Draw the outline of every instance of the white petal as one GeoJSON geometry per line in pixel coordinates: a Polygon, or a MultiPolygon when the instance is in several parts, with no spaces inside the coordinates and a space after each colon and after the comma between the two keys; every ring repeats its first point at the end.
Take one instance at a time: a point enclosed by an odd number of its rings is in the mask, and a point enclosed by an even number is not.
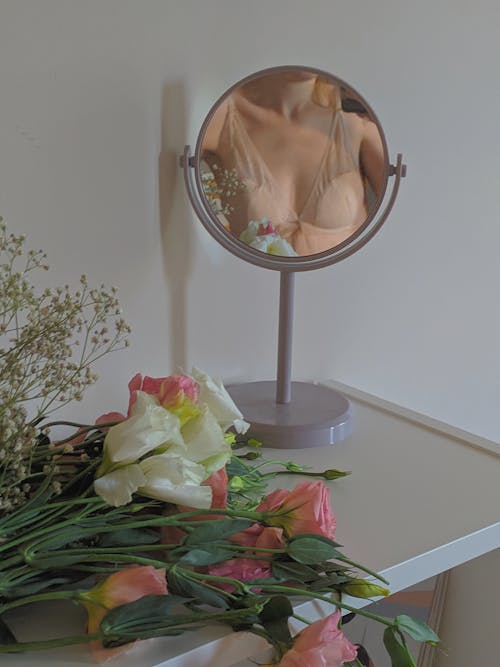
{"type": "Polygon", "coordinates": [[[94,485],[95,492],[109,504],[113,506],[118,507],[129,503],[132,499],[132,494],[145,483],[145,477],[140,467],[136,464],[132,464],[115,470],[95,480],[94,485]]]}
{"type": "Polygon", "coordinates": [[[281,237],[277,234],[269,235],[268,246],[266,252],[273,255],[282,256],[298,256],[298,254],[289,242],[281,237]]]}
{"type": "Polygon", "coordinates": [[[180,422],[177,416],[160,406],[155,398],[141,391],[137,391],[137,400],[131,411],[131,416],[126,420],[110,428],[105,439],[105,453],[109,461],[116,463],[133,463],[142,456],[162,445],[169,444],[182,448],[184,444],[180,431],[180,422]]]}
{"type": "Polygon", "coordinates": [[[239,238],[244,242],[250,244],[256,239],[260,224],[258,221],[250,221],[247,226],[245,230],[241,233],[239,238]]]}
{"type": "Polygon", "coordinates": [[[207,476],[206,470],[203,466],[176,455],[167,453],[148,457],[139,464],[146,480],[139,490],[144,495],[167,502],[187,505],[191,507],[206,509],[210,508],[212,500],[212,489],[208,486],[200,486],[207,476]]]}
{"type": "Polygon", "coordinates": [[[147,484],[160,483],[162,479],[168,479],[175,484],[183,484],[200,485],[207,477],[206,472],[202,465],[176,455],[165,453],[166,454],[154,455],[146,458],[138,464],[143,472],[147,484]]]}
{"type": "Polygon", "coordinates": [[[203,414],[189,421],[182,429],[182,433],[186,447],[186,456],[193,461],[202,462],[206,459],[216,456],[220,458],[221,462],[218,468],[210,470],[209,474],[220,468],[228,462],[231,456],[231,448],[224,438],[224,433],[215,416],[206,408],[203,414]]]}
{"type": "Polygon", "coordinates": [[[243,421],[243,416],[221,382],[213,379],[209,376],[196,368],[192,369],[192,377],[199,383],[200,391],[199,402],[206,404],[221,426],[224,431],[233,425],[238,424],[239,428],[245,430],[239,430],[240,433],[244,433],[250,425],[243,421]]]}
{"type": "Polygon", "coordinates": [[[250,423],[242,419],[235,419],[233,423],[235,429],[237,433],[242,434],[246,433],[250,426],[250,423]]]}

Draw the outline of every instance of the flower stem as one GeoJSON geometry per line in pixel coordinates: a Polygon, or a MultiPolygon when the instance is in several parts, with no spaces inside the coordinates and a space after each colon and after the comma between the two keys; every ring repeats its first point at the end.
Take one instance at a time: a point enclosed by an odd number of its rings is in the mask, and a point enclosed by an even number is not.
{"type": "Polygon", "coordinates": [[[49,649],[88,643],[93,641],[102,639],[104,635],[101,632],[89,634],[35,642],[24,642],[8,644],[0,644],[0,654],[9,653],[21,653],[29,651],[47,650],[49,649]]]}
{"type": "Polygon", "coordinates": [[[369,574],[374,577],[378,580],[388,585],[389,585],[389,581],[376,572],[352,560],[345,556],[337,556],[335,559],[346,563],[369,574]]]}
{"type": "MultiPolygon", "coordinates": [[[[146,629],[129,632],[114,632],[109,634],[101,632],[43,641],[7,644],[0,644],[0,654],[42,650],[86,643],[96,640],[116,640],[125,639],[129,641],[158,637],[168,634],[175,627],[188,627],[203,621],[213,622],[232,623],[240,618],[244,619],[253,614],[259,614],[263,606],[259,603],[252,607],[216,613],[194,613],[187,615],[179,616],[174,619],[168,619],[168,624],[163,625],[159,623],[156,627],[152,624],[146,629]]],[[[255,633],[265,637],[268,641],[272,640],[261,630],[255,633]]]]}
{"type": "Polygon", "coordinates": [[[305,625],[309,625],[312,624],[312,621],[305,618],[298,614],[294,613],[293,616],[293,618],[305,624],[305,625]]]}
{"type": "Polygon", "coordinates": [[[67,599],[78,600],[82,591],[77,590],[63,591],[55,591],[37,594],[14,600],[6,603],[0,604],[0,615],[4,613],[8,610],[28,604],[42,601],[60,599],[67,599]]]}
{"type": "Polygon", "coordinates": [[[267,585],[264,583],[260,583],[259,585],[262,591],[278,592],[312,598],[329,603],[340,609],[344,609],[377,621],[389,627],[395,627],[395,621],[392,619],[369,612],[361,608],[357,608],[353,606],[315,592],[310,590],[304,590],[286,586],[274,585],[267,585]]]}

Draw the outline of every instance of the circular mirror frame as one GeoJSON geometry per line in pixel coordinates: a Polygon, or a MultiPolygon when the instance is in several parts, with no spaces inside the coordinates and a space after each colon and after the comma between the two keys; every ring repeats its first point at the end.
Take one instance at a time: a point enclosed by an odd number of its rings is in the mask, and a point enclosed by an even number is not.
{"type": "Polygon", "coordinates": [[[285,272],[305,271],[329,266],[348,257],[365,245],[378,231],[387,218],[396,198],[400,179],[406,175],[406,166],[402,164],[402,156],[398,153],[396,165],[392,165],[389,160],[386,138],[380,122],[370,105],[364,99],[350,84],[327,72],[313,67],[285,65],[261,70],[241,79],[224,92],[211,107],[201,127],[197,141],[194,156],[192,156],[190,146],[186,146],[179,162],[183,168],[186,187],[191,203],[198,217],[211,236],[233,254],[248,262],[263,268],[285,272]],[[274,75],[292,69],[304,69],[327,78],[338,86],[352,92],[354,96],[365,108],[369,117],[377,126],[383,146],[384,156],[384,186],[366,220],[359,226],[357,230],[341,243],[321,253],[296,257],[286,257],[271,255],[252,248],[226,230],[208,204],[204,190],[201,173],[203,142],[207,128],[220,104],[239,87],[266,75],[274,75]],[[388,184],[390,176],[395,176],[392,192],[383,210],[382,206],[387,196],[388,184]]]}

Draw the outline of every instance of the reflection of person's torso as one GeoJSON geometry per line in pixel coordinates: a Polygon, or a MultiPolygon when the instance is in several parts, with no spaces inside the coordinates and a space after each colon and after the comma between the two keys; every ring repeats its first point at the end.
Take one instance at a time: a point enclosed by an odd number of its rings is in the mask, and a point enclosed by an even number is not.
{"type": "Polygon", "coordinates": [[[269,219],[276,230],[291,243],[299,254],[310,254],[329,249],[349,237],[366,218],[365,188],[358,161],[359,148],[348,134],[343,112],[319,108],[306,125],[297,123],[268,110],[262,110],[239,96],[231,96],[228,101],[227,113],[221,132],[217,154],[223,168],[234,172],[235,178],[245,187],[235,189],[231,202],[230,225],[232,233],[239,235],[251,220],[269,219]]]}

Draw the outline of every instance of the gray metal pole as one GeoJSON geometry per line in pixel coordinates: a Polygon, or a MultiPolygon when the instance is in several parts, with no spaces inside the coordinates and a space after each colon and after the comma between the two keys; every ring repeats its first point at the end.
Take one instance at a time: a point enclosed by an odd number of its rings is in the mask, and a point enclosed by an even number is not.
{"type": "Polygon", "coordinates": [[[294,291],[295,273],[287,271],[280,271],[280,296],[277,371],[276,396],[276,403],[281,404],[286,404],[291,402],[291,370],[293,319],[294,291]]]}

